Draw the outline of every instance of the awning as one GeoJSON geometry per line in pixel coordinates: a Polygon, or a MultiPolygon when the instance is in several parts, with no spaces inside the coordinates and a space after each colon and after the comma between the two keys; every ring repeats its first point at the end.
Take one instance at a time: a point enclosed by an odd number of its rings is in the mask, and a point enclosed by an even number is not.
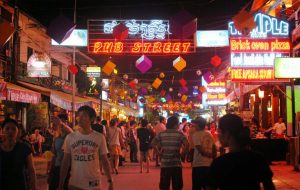
{"type": "MultiPolygon", "coordinates": [[[[24,82],[18,81],[18,83],[29,88],[33,90],[38,91],[46,95],[50,96],[50,102],[55,105],[69,111],[73,110],[72,109],[72,96],[73,95],[62,92],[54,90],[49,89],[44,87],[42,87],[32,84],[24,82]]],[[[75,110],[77,111],[81,106],[85,105],[92,106],[92,102],[89,99],[80,97],[79,96],[75,96],[75,110]]]]}
{"type": "Polygon", "coordinates": [[[0,91],[1,89],[0,95],[0,99],[3,100],[13,101],[17,102],[28,103],[36,104],[40,102],[41,102],[41,94],[39,93],[25,88],[8,82],[0,82],[0,91]]]}

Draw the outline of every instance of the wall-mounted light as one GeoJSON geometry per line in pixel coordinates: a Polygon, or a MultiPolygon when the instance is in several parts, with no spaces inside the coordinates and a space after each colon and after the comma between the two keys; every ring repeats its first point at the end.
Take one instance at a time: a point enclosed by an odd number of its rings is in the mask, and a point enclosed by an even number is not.
{"type": "Polygon", "coordinates": [[[264,91],[261,91],[259,88],[258,93],[259,98],[264,98],[264,91]]]}

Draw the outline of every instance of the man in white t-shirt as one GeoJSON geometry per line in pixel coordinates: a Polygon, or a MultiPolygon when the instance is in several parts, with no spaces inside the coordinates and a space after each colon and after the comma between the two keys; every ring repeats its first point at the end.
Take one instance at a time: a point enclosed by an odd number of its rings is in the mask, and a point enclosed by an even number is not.
{"type": "Polygon", "coordinates": [[[66,137],[63,148],[64,150],[64,156],[61,167],[59,190],[63,190],[63,184],[68,173],[69,168],[71,165],[70,178],[69,185],[70,189],[95,190],[101,190],[100,175],[100,165],[99,160],[100,160],[108,180],[109,187],[108,188],[109,190],[113,190],[113,186],[112,177],[110,171],[110,165],[107,156],[108,152],[106,142],[104,135],[92,130],[91,125],[93,123],[96,116],[94,109],[88,106],[83,106],[78,109],[79,119],[79,125],[80,127],[78,131],[71,133],[66,137]]]}
{"type": "Polygon", "coordinates": [[[205,129],[206,125],[206,121],[205,119],[201,117],[197,117],[196,119],[191,122],[195,126],[196,130],[192,137],[192,139],[195,149],[194,147],[194,152],[192,166],[193,167],[192,172],[192,190],[200,190],[205,189],[206,185],[206,179],[209,168],[216,154],[216,150],[215,143],[213,137],[209,131],[205,129]]]}
{"type": "Polygon", "coordinates": [[[274,133],[278,136],[283,136],[285,134],[286,128],[285,123],[283,123],[283,118],[280,117],[277,123],[275,123],[273,129],[274,133]]]}

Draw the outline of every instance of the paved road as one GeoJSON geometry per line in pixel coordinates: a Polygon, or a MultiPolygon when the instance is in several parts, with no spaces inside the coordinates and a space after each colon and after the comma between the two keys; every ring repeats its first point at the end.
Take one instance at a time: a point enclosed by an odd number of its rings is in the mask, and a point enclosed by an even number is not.
{"type": "MultiPolygon", "coordinates": [[[[154,163],[151,163],[151,168],[150,173],[144,173],[140,174],[138,164],[127,163],[125,167],[120,167],[119,171],[119,175],[113,175],[114,179],[115,190],[158,190],[159,176],[159,168],[154,167],[154,163]]],[[[287,166],[284,162],[280,162],[271,167],[274,174],[274,181],[277,190],[300,190],[300,181],[299,183],[300,176],[300,172],[294,172],[292,166],[287,166]]],[[[36,168],[38,177],[38,184],[39,190],[47,190],[47,185],[46,181],[47,177],[46,172],[46,163],[44,159],[40,158],[35,158],[35,164],[36,168]]],[[[184,184],[184,190],[191,190],[191,168],[188,166],[191,164],[184,164],[183,172],[184,184]]],[[[103,185],[103,189],[106,190],[107,185],[105,175],[102,178],[103,185]]]]}

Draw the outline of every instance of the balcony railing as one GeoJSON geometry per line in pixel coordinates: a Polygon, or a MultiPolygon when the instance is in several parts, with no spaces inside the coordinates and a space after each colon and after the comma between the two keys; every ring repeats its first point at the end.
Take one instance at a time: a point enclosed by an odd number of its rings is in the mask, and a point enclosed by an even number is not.
{"type": "Polygon", "coordinates": [[[71,85],[70,81],[62,79],[62,78],[52,75],[50,76],[52,77],[44,77],[46,78],[40,77],[28,77],[27,74],[27,64],[23,63],[20,63],[16,65],[16,72],[17,76],[16,78],[21,81],[26,82],[37,85],[43,87],[55,90],[66,92],[71,92],[71,85]]]}

